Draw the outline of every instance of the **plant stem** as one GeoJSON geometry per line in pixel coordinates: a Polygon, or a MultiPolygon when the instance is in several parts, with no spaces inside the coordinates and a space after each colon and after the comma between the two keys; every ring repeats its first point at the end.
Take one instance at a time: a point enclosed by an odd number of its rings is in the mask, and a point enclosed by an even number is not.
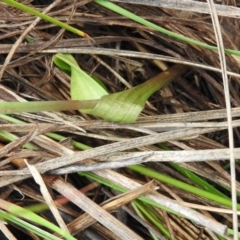
{"type": "Polygon", "coordinates": [[[0,105],[0,113],[4,114],[8,114],[24,112],[31,112],[50,111],[57,111],[72,110],[87,109],[91,109],[95,107],[98,102],[98,100],[88,100],[82,101],[74,100],[70,100],[68,101],[46,101],[40,102],[42,101],[26,102],[1,102],[0,105]]]}

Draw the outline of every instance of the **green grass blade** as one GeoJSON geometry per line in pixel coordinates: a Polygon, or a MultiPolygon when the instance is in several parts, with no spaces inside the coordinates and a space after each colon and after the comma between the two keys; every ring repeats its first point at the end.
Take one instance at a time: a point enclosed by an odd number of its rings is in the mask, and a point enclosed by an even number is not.
{"type": "Polygon", "coordinates": [[[44,238],[42,239],[55,240],[59,240],[59,238],[37,227],[15,216],[11,214],[5,212],[1,210],[0,211],[0,219],[13,223],[17,226],[21,227],[21,228],[29,230],[29,231],[34,233],[38,236],[44,238]]]}
{"type": "MultiPolygon", "coordinates": [[[[215,46],[200,42],[185,36],[172,32],[155,24],[140,17],[130,12],[107,0],[92,0],[96,3],[117,13],[130,19],[143,25],[170,36],[188,43],[191,44],[195,45],[208,49],[216,51],[219,49],[215,46]]],[[[238,51],[230,49],[225,49],[226,53],[238,56],[240,56],[240,51],[238,51]]]]}
{"type": "MultiPolygon", "coordinates": [[[[233,230],[228,228],[227,230],[227,234],[233,236],[234,232],[233,230]]],[[[240,240],[240,233],[238,233],[238,237],[240,240]]]]}
{"type": "MultiPolygon", "coordinates": [[[[18,137],[12,134],[5,131],[0,131],[0,137],[4,138],[4,139],[9,141],[12,142],[17,140],[18,138],[18,137]]],[[[35,150],[39,149],[37,147],[30,143],[27,143],[23,145],[23,148],[35,150]]]]}
{"type": "Polygon", "coordinates": [[[89,36],[85,33],[73,27],[47,15],[40,12],[32,8],[20,3],[13,0],[2,0],[2,2],[28,13],[41,18],[42,19],[46,21],[56,25],[71,32],[83,37],[89,38],[89,36]]]}
{"type": "MultiPolygon", "coordinates": [[[[195,174],[189,170],[183,167],[178,164],[170,162],[169,161],[169,165],[170,165],[193,182],[199,186],[203,189],[207,191],[225,198],[231,199],[230,198],[221,192],[206,181],[195,174]]],[[[165,150],[171,150],[170,148],[163,143],[159,143],[159,146],[165,150]]]]}
{"type": "MultiPolygon", "coordinates": [[[[225,198],[217,195],[198,188],[185,183],[185,182],[180,181],[168,176],[167,176],[149,168],[145,167],[141,165],[134,165],[127,167],[135,171],[150,177],[171,185],[184,190],[190,193],[192,193],[196,195],[213,201],[223,205],[226,206],[231,207],[232,205],[231,199],[225,198]]],[[[237,205],[238,210],[240,210],[240,204],[237,205]]]]}
{"type": "Polygon", "coordinates": [[[0,207],[8,211],[9,216],[14,215],[18,217],[20,217],[37,224],[45,227],[63,236],[67,239],[71,240],[75,240],[75,238],[70,235],[57,226],[41,217],[25,208],[20,207],[14,204],[8,202],[2,199],[0,199],[0,207]]]}
{"type": "Polygon", "coordinates": [[[226,198],[230,200],[232,198],[230,198],[215,188],[206,181],[199,177],[195,174],[187,169],[175,163],[169,163],[169,165],[170,165],[178,171],[188,178],[193,182],[200,186],[201,187],[205,190],[216,195],[220,196],[224,198],[226,198]]]}
{"type": "MultiPolygon", "coordinates": [[[[67,138],[61,135],[56,133],[49,132],[44,134],[45,135],[52,139],[59,141],[62,141],[67,138]]],[[[85,144],[72,140],[72,145],[77,148],[82,150],[86,150],[91,148],[91,147],[85,144]]]]}
{"type": "MultiPolygon", "coordinates": [[[[91,172],[78,172],[78,175],[86,177],[92,180],[102,184],[122,193],[127,192],[128,190],[128,189],[119,185],[109,181],[91,172]]],[[[178,216],[180,216],[180,214],[176,213],[176,212],[157,203],[152,200],[147,198],[148,197],[140,196],[142,197],[137,198],[145,203],[152,205],[152,206],[160,208],[170,213],[172,213],[178,216]]]]}
{"type": "Polygon", "coordinates": [[[164,234],[164,236],[165,236],[169,239],[171,239],[170,233],[168,231],[158,219],[156,219],[156,217],[152,213],[148,211],[148,206],[144,206],[144,204],[143,203],[136,200],[134,201],[133,202],[133,203],[141,212],[146,218],[150,220],[150,222],[158,228],[160,232],[164,234]]]}
{"type": "MultiPolygon", "coordinates": [[[[25,122],[7,115],[0,114],[0,118],[1,118],[9,122],[17,124],[22,124],[25,122]]],[[[62,141],[63,140],[67,138],[61,135],[56,133],[49,132],[44,134],[45,135],[53,139],[58,141],[62,141]]],[[[91,147],[82,143],[72,140],[72,142],[73,146],[77,148],[82,150],[86,150],[90,148],[92,148],[91,147]]],[[[10,133],[5,132],[1,131],[0,132],[1,136],[10,141],[13,141],[17,139],[15,136],[10,133]]],[[[35,146],[29,143],[25,144],[24,147],[28,149],[36,150],[39,149],[35,146]]]]}

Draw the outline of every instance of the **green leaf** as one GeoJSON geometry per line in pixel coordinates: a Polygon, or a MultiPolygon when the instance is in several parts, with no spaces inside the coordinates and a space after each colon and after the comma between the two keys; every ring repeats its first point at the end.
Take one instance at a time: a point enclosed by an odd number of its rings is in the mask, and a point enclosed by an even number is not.
{"type": "Polygon", "coordinates": [[[91,110],[91,114],[102,118],[106,120],[120,122],[130,123],[135,121],[143,109],[148,98],[156,91],[164,86],[169,83],[187,70],[187,66],[176,65],[159,74],[145,82],[137,86],[127,90],[102,97],[97,104],[93,110],[91,110]]]}
{"type": "MultiPolygon", "coordinates": [[[[71,54],[63,54],[59,53],[59,54],[54,55],[53,60],[56,65],[63,70],[66,70],[71,72],[71,87],[70,85],[71,96],[72,100],[86,100],[99,99],[103,96],[108,94],[109,93],[84,71],[80,68],[78,64],[71,54]]],[[[91,114],[91,110],[87,109],[88,110],[80,110],[84,112],[91,114]]]]}
{"type": "Polygon", "coordinates": [[[53,61],[55,64],[57,66],[62,70],[66,71],[71,72],[71,67],[69,63],[69,62],[73,61],[74,65],[76,61],[75,60],[70,54],[65,54],[65,56],[61,56],[64,55],[60,53],[53,56],[53,61]],[[64,60],[61,59],[65,58],[64,59],[64,60]],[[71,59],[72,57],[73,59],[73,60],[71,59]],[[68,56],[69,55],[71,56],[68,56]]]}
{"type": "Polygon", "coordinates": [[[143,109],[148,98],[156,91],[172,81],[187,70],[187,66],[176,65],[150,79],[144,83],[130,89],[120,92],[108,95],[107,91],[84,71],[80,68],[74,58],[69,54],[61,54],[61,53],[54,56],[54,63],[62,69],[71,72],[71,98],[74,100],[85,100],[100,99],[93,109],[88,109],[80,110],[89,114],[100,117],[103,119],[111,121],[130,123],[135,121],[143,109]]]}

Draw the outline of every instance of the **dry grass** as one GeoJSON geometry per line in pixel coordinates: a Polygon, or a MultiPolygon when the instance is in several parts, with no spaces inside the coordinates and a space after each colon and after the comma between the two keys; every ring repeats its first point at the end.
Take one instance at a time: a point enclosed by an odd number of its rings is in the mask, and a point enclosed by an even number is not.
{"type": "MultiPolygon", "coordinates": [[[[113,161],[133,158],[133,155],[126,157],[130,150],[137,156],[147,157],[149,152],[162,150],[157,143],[162,142],[175,151],[179,150],[201,150],[222,149],[220,156],[213,160],[210,150],[206,156],[197,152],[195,161],[180,164],[207,180],[213,185],[228,187],[232,184],[229,171],[222,168],[228,161],[217,161],[227,159],[228,137],[225,108],[225,97],[218,53],[186,44],[126,19],[93,3],[89,0],[72,3],[72,1],[58,1],[47,10],[49,14],[82,30],[91,36],[94,41],[87,39],[80,39],[72,33],[64,31],[48,23],[40,21],[34,25],[35,17],[18,11],[1,3],[0,24],[1,53],[0,58],[2,78],[0,86],[0,98],[5,101],[56,100],[70,99],[69,93],[70,77],[52,65],[52,54],[63,48],[74,54],[81,67],[102,80],[110,92],[117,92],[146,81],[175,63],[184,63],[190,65],[188,73],[153,95],[136,123],[132,124],[121,124],[109,123],[77,112],[25,114],[16,114],[12,116],[27,122],[20,126],[0,119],[0,130],[11,132],[20,139],[10,144],[2,138],[0,154],[1,158],[0,166],[1,176],[0,181],[1,191],[0,198],[25,206],[44,201],[28,170],[21,170],[24,166],[24,160],[31,164],[35,164],[41,173],[83,161],[83,165],[106,161],[113,161]],[[83,153],[71,144],[73,139],[94,148],[83,153]],[[51,131],[62,134],[65,138],[59,142],[53,140],[44,134],[51,131]],[[36,150],[21,149],[22,145],[30,141],[35,146],[36,150]],[[34,41],[30,44],[25,44],[24,30],[27,37],[34,41]],[[22,200],[17,193],[17,191],[26,197],[22,200]]],[[[210,15],[197,10],[193,11],[154,7],[153,6],[118,3],[123,7],[172,31],[215,46],[216,40],[211,21],[210,15]]],[[[88,234],[96,234],[95,239],[102,235],[107,239],[118,239],[114,228],[98,223],[65,200],[57,202],[58,194],[51,190],[52,197],[61,211],[63,219],[66,223],[70,232],[76,234],[78,239],[88,239],[88,234]]],[[[224,212],[225,207],[157,181],[159,195],[179,201],[184,206],[195,208],[209,219],[214,219],[232,228],[231,214],[224,212]]],[[[88,213],[89,208],[101,211],[98,205],[106,199],[112,199],[117,193],[93,184],[85,178],[73,173],[67,177],[68,184],[64,185],[64,179],[44,177],[47,183],[62,194],[70,194],[58,189],[62,186],[70,191],[72,187],[80,189],[93,201],[87,205],[78,205],[88,213]]],[[[152,230],[161,240],[161,234],[148,223],[138,219],[132,207],[127,202],[140,195],[130,192],[130,198],[118,206],[123,206],[115,215],[119,219],[117,227],[134,237],[136,233],[144,239],[152,239],[144,226],[152,230]]],[[[192,222],[158,210],[165,221],[166,228],[171,232],[172,239],[216,239],[213,231],[195,226],[192,222]]],[[[233,112],[234,144],[237,149],[240,143],[239,120],[239,86],[240,77],[239,73],[240,61],[239,57],[227,55],[226,60],[229,82],[231,106],[235,108],[233,112]]],[[[225,6],[227,11],[218,12],[225,49],[238,49],[239,41],[239,20],[228,15],[229,9],[225,6]]],[[[129,189],[150,181],[149,177],[141,177],[129,169],[119,168],[118,173],[108,170],[95,171],[101,176],[114,180],[114,176],[124,182],[126,177],[135,181],[136,185],[129,185],[129,189]]],[[[166,162],[158,162],[160,157],[150,155],[145,164],[163,173],[191,184],[193,183],[174,169],[166,162]]],[[[41,1],[34,1],[36,7],[43,12],[48,4],[43,6],[41,1]]],[[[105,220],[111,220],[111,215],[104,211],[105,220]]],[[[240,184],[236,181],[237,192],[240,192],[240,184]]],[[[240,173],[240,168],[236,164],[236,175],[240,173]]],[[[236,157],[239,157],[239,149],[235,150],[236,157]]],[[[52,220],[51,216],[46,213],[45,217],[52,220]]],[[[82,201],[88,204],[81,193],[82,201]]],[[[236,6],[236,1],[232,0],[231,4],[236,6]]],[[[12,226],[9,231],[17,231],[12,226]]],[[[16,239],[21,239],[18,231],[16,239]]],[[[107,167],[115,168],[113,163],[107,167]]],[[[167,160],[168,156],[163,157],[163,161],[167,160]]]]}

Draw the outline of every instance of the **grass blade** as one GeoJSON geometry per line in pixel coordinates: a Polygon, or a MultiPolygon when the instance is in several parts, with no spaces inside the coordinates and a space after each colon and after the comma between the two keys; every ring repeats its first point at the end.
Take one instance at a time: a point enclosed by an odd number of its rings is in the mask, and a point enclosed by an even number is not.
{"type": "Polygon", "coordinates": [[[2,0],[2,2],[19,9],[23,11],[41,18],[42,19],[58,26],[69,31],[74,33],[78,35],[86,38],[90,38],[87,34],[73,27],[47,15],[40,12],[32,8],[20,3],[13,0],[2,0]]]}

